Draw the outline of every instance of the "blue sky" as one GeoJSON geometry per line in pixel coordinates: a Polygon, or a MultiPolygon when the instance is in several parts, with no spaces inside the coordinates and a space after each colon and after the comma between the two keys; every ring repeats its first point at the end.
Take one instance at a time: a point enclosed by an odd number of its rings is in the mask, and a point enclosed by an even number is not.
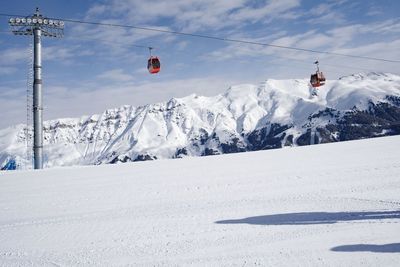
{"type": "MultiPolygon", "coordinates": [[[[259,83],[266,79],[307,78],[315,69],[313,62],[318,58],[328,79],[336,79],[342,76],[365,71],[380,71],[400,74],[399,68],[400,64],[309,53],[266,47],[233,43],[131,29],[116,28],[66,23],[64,39],[43,39],[44,120],[62,117],[75,117],[97,113],[126,104],[137,106],[167,100],[173,97],[182,97],[193,93],[210,96],[223,92],[231,85],[243,83],[259,83]],[[154,53],[161,58],[162,70],[158,75],[147,74],[146,63],[149,52],[134,45],[154,46],[154,53]]],[[[30,15],[38,6],[44,16],[132,25],[216,36],[340,53],[400,60],[400,1],[388,0],[371,1],[361,0],[312,1],[308,0],[177,0],[173,1],[113,0],[57,0],[33,1],[13,0],[2,3],[0,13],[30,15]]],[[[25,98],[28,68],[30,38],[8,34],[7,17],[0,17],[0,128],[25,122],[25,98]]]]}

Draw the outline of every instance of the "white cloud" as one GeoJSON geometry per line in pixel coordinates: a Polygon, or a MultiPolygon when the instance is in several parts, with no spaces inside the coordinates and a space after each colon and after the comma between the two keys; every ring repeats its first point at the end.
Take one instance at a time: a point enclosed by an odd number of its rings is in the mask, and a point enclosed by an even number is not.
{"type": "Polygon", "coordinates": [[[1,51],[0,64],[5,65],[14,65],[20,63],[24,61],[28,62],[27,59],[29,57],[30,53],[28,48],[11,48],[1,51]]]}
{"type": "MultiPolygon", "coordinates": [[[[152,77],[152,81],[141,83],[135,83],[131,81],[120,81],[116,84],[107,85],[100,81],[83,81],[70,87],[48,84],[44,93],[44,119],[46,120],[67,117],[78,117],[100,113],[109,108],[115,108],[124,105],[132,105],[136,106],[160,102],[167,101],[173,97],[183,97],[195,93],[199,95],[212,96],[223,92],[230,86],[239,82],[234,79],[229,79],[218,77],[179,79],[167,81],[157,81],[157,77],[152,77]]],[[[0,89],[0,111],[2,119],[0,122],[0,129],[19,123],[24,123],[26,116],[25,101],[24,88],[7,92],[5,87],[0,89]],[[16,94],[17,90],[23,92],[22,94],[16,94]],[[9,121],[7,118],[13,118],[9,121]]],[[[113,72],[119,74],[119,69],[113,72]]]]}
{"type": "Polygon", "coordinates": [[[17,68],[16,67],[12,67],[0,66],[0,75],[7,75],[15,73],[17,70],[17,68]]]}
{"type": "MultiPolygon", "coordinates": [[[[64,63],[71,63],[76,57],[80,57],[84,55],[89,55],[92,53],[87,49],[82,49],[82,47],[76,45],[72,46],[63,47],[58,45],[50,46],[42,45],[42,57],[44,61],[56,61],[64,63]]],[[[1,51],[0,63],[2,69],[2,73],[11,73],[16,65],[26,62],[27,65],[30,61],[30,57],[32,57],[32,53],[31,48],[28,46],[24,48],[11,48],[1,51]]]]}
{"type": "MultiPolygon", "coordinates": [[[[60,64],[68,64],[72,69],[62,68],[66,76],[74,77],[76,63],[83,72],[78,76],[88,80],[76,81],[46,78],[45,118],[69,117],[102,112],[105,108],[111,108],[126,104],[141,105],[165,100],[169,98],[188,95],[194,92],[203,95],[215,95],[228,87],[244,80],[255,83],[266,78],[282,78],[307,77],[314,68],[313,61],[318,58],[329,79],[364,70],[397,72],[398,64],[393,64],[352,58],[303,52],[264,46],[259,46],[226,42],[212,42],[203,39],[185,38],[174,35],[136,29],[67,23],[64,38],[58,42],[44,42],[43,59],[49,61],[56,61],[60,64]],[[160,49],[154,51],[162,60],[163,71],[161,76],[149,75],[145,66],[148,54],[146,46],[153,46],[160,49]],[[142,44],[144,48],[135,47],[142,44]]],[[[356,55],[400,59],[399,48],[400,19],[395,17],[363,24],[355,18],[348,16],[355,1],[327,0],[311,4],[312,8],[307,11],[300,0],[232,0],[228,1],[202,0],[177,0],[173,1],[155,0],[151,2],[140,0],[102,0],[91,6],[86,13],[85,20],[140,26],[170,31],[182,31],[191,33],[204,32],[210,35],[257,42],[356,55]]],[[[0,50],[0,74],[10,80],[16,69],[22,69],[26,72],[28,49],[18,47],[0,50]]],[[[5,87],[11,85],[22,93],[16,97],[0,93],[0,107],[10,109],[24,121],[25,115],[24,83],[8,84],[5,80],[0,84],[5,87]]],[[[0,125],[8,122],[3,118],[0,125]]],[[[8,116],[7,110],[2,117],[8,116]]]]}
{"type": "MultiPolygon", "coordinates": [[[[345,50],[350,47],[368,47],[369,45],[373,47],[377,46],[382,50],[370,51],[369,56],[376,56],[376,53],[389,55],[393,55],[388,58],[397,58],[399,49],[396,49],[394,45],[389,46],[385,48],[382,42],[377,42],[376,40],[381,40],[378,36],[386,34],[393,34],[400,30],[400,20],[396,19],[387,19],[389,20],[378,22],[373,22],[366,24],[355,24],[331,28],[330,30],[323,31],[311,30],[296,34],[290,34],[282,31],[280,35],[270,37],[256,38],[252,38],[244,36],[235,38],[237,39],[288,47],[295,47],[313,50],[337,52],[345,50]],[[370,35],[374,33],[375,40],[370,39],[360,45],[354,45],[359,38],[370,35]]],[[[283,55],[301,59],[305,52],[269,47],[265,47],[253,45],[239,44],[231,44],[221,49],[212,52],[208,54],[212,57],[220,57],[223,59],[234,58],[242,56],[252,56],[261,54],[268,55],[274,55],[278,56],[283,55]]],[[[391,40],[386,38],[388,44],[392,44],[396,43],[398,39],[391,40]]],[[[368,56],[368,51],[365,51],[363,55],[368,56]]],[[[358,54],[356,50],[352,53],[358,54]]],[[[207,56],[202,58],[209,58],[207,56]]]]}
{"type": "Polygon", "coordinates": [[[371,23],[367,25],[364,25],[360,26],[360,31],[364,33],[370,33],[385,34],[396,33],[400,33],[400,19],[389,19],[384,21],[375,23],[371,23]]]}
{"type": "Polygon", "coordinates": [[[309,13],[314,16],[320,16],[326,14],[327,12],[331,12],[332,4],[324,3],[322,3],[312,8],[309,13]]]}
{"type": "Polygon", "coordinates": [[[94,5],[88,12],[88,16],[99,15],[110,15],[114,17],[121,17],[120,21],[141,25],[146,24],[153,24],[157,22],[161,19],[171,19],[175,27],[180,30],[191,32],[208,29],[216,30],[231,26],[240,26],[244,23],[267,22],[276,19],[293,19],[297,17],[296,12],[290,12],[292,9],[300,6],[300,0],[282,0],[278,1],[272,0],[255,2],[248,0],[235,0],[225,1],[205,0],[201,1],[195,0],[178,0],[174,1],[154,0],[150,3],[142,0],[108,0],[102,5],[94,5]],[[257,3],[256,7],[251,4],[257,3]]]}
{"type": "MultiPolygon", "coordinates": [[[[382,58],[398,60],[400,59],[400,39],[392,41],[378,42],[356,46],[353,46],[349,48],[342,48],[335,51],[335,52],[353,55],[365,56],[370,57],[382,58]]],[[[373,63],[377,64],[376,62],[373,63]]]]}
{"type": "Polygon", "coordinates": [[[133,80],[133,76],[129,74],[125,73],[126,72],[122,69],[115,69],[111,70],[104,72],[96,77],[106,81],[117,82],[126,82],[131,81],[133,80]]]}
{"type": "Polygon", "coordinates": [[[339,7],[348,2],[347,0],[338,1],[338,0],[329,1],[319,4],[314,7],[308,12],[306,12],[305,17],[312,17],[307,21],[311,24],[315,24],[338,25],[346,23],[346,20],[342,10],[339,10],[339,7]]]}
{"type": "Polygon", "coordinates": [[[60,87],[52,87],[51,95],[45,95],[46,110],[45,111],[45,118],[50,119],[62,117],[78,117],[85,114],[89,115],[103,112],[105,109],[118,107],[124,105],[132,105],[136,106],[166,101],[173,97],[183,97],[195,93],[202,95],[215,95],[224,91],[232,84],[228,80],[215,77],[209,77],[208,79],[198,78],[173,80],[165,82],[159,82],[155,80],[145,83],[121,82],[117,85],[101,85],[101,83],[88,85],[94,89],[89,91],[83,82],[82,89],[76,90],[70,90],[70,88],[60,87]]]}
{"type": "Polygon", "coordinates": [[[184,41],[180,41],[180,42],[176,44],[176,48],[180,51],[181,51],[188,47],[189,43],[190,42],[184,41]]]}
{"type": "Polygon", "coordinates": [[[76,48],[78,47],[70,47],[52,46],[48,46],[43,48],[43,60],[48,61],[54,61],[65,62],[74,58],[79,55],[78,54],[79,49],[76,48]]]}
{"type": "Polygon", "coordinates": [[[236,20],[238,22],[248,21],[252,22],[263,21],[270,21],[273,19],[281,17],[281,15],[296,7],[300,6],[300,0],[281,0],[279,1],[269,1],[264,4],[266,5],[255,7],[246,7],[242,8],[235,12],[230,15],[230,19],[236,20]]]}
{"type": "Polygon", "coordinates": [[[106,5],[96,4],[89,8],[89,9],[86,13],[86,19],[89,19],[100,15],[106,12],[107,11],[107,7],[106,5]]]}
{"type": "Polygon", "coordinates": [[[366,14],[367,16],[371,16],[371,17],[380,15],[384,14],[384,12],[381,6],[375,5],[377,4],[370,3],[370,5],[366,14]]]}
{"type": "MultiPolygon", "coordinates": [[[[330,79],[362,71],[376,71],[391,72],[399,75],[398,67],[398,63],[393,63],[324,54],[304,52],[277,48],[242,44],[231,44],[222,48],[203,55],[202,59],[208,61],[223,61],[232,60],[232,62],[237,62],[241,60],[249,61],[254,60],[258,66],[268,65],[276,67],[267,69],[268,73],[276,78],[281,77],[293,77],[293,75],[306,74],[306,70],[312,71],[313,67],[312,62],[316,59],[320,59],[322,67],[327,71],[330,79]],[[270,64],[263,64],[263,61],[270,64]],[[264,59],[257,61],[260,58],[264,59]]],[[[286,33],[282,36],[278,36],[272,40],[265,38],[254,38],[238,37],[238,39],[243,39],[263,43],[268,43],[276,45],[295,47],[323,51],[328,51],[343,54],[396,60],[400,60],[400,39],[393,36],[389,38],[382,36],[392,33],[397,30],[398,20],[389,20],[381,22],[373,22],[366,24],[356,24],[339,27],[326,31],[318,32],[315,30],[306,31],[295,35],[286,33]],[[372,33],[375,39],[368,38],[372,33]],[[368,40],[363,42],[359,40],[368,40]]]]}
{"type": "MultiPolygon", "coordinates": [[[[94,48],[98,49],[97,54],[101,53],[102,59],[111,59],[115,60],[118,58],[136,58],[138,53],[148,53],[147,47],[151,46],[157,48],[157,45],[160,41],[165,45],[175,40],[175,36],[156,31],[148,31],[130,28],[110,27],[105,26],[101,27],[89,25],[82,25],[72,25],[71,29],[75,35],[65,38],[81,44],[86,42],[94,48]]],[[[165,26],[164,26],[147,26],[157,30],[166,31],[171,29],[165,26]]],[[[119,24],[124,23],[119,20],[103,20],[103,22],[119,24]]],[[[148,25],[140,25],[144,28],[148,25]]]]}

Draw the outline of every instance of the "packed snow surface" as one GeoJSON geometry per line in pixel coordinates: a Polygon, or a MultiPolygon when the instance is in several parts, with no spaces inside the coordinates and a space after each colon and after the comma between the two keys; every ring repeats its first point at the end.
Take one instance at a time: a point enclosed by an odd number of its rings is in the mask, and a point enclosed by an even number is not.
{"type": "Polygon", "coordinates": [[[119,266],[123,265],[142,266],[218,266],[225,265],[248,266],[398,266],[400,259],[400,135],[356,141],[216,156],[84,167],[69,167],[30,171],[1,172],[0,177],[0,265],[5,266],[72,266],[119,266]]]}

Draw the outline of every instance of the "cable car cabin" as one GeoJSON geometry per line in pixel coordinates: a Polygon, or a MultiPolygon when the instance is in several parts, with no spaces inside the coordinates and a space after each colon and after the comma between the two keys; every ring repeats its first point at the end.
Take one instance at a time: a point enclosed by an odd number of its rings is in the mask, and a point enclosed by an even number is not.
{"type": "Polygon", "coordinates": [[[148,61],[148,69],[149,73],[154,74],[158,73],[160,70],[160,60],[156,57],[151,56],[148,61]]]}
{"type": "Polygon", "coordinates": [[[311,75],[310,80],[310,84],[311,82],[312,87],[317,87],[322,86],[324,85],[326,80],[325,77],[322,72],[317,71],[316,73],[311,75]]]}

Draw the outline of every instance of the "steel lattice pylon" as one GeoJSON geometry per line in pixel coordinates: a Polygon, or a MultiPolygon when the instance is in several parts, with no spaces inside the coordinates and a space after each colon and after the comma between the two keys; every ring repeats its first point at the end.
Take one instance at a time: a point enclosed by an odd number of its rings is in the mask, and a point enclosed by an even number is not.
{"type": "MultiPolygon", "coordinates": [[[[42,36],[47,37],[63,37],[64,22],[59,20],[43,17],[40,13],[38,8],[36,8],[36,12],[32,16],[9,18],[9,24],[12,28],[12,32],[16,35],[33,36],[33,82],[32,86],[33,90],[32,99],[33,127],[33,143],[34,165],[35,169],[43,169],[43,118],[42,114],[43,110],[42,95],[42,71],[41,42],[42,36]]],[[[28,114],[27,121],[26,136],[29,137],[29,123],[30,119],[28,114]]],[[[27,91],[27,101],[31,101],[29,99],[29,91],[27,91]]],[[[30,105],[27,103],[27,109],[29,113],[30,105]]],[[[27,146],[29,146],[29,140],[27,139],[27,146]]],[[[29,147],[27,150],[27,158],[29,151],[29,147]]]]}

